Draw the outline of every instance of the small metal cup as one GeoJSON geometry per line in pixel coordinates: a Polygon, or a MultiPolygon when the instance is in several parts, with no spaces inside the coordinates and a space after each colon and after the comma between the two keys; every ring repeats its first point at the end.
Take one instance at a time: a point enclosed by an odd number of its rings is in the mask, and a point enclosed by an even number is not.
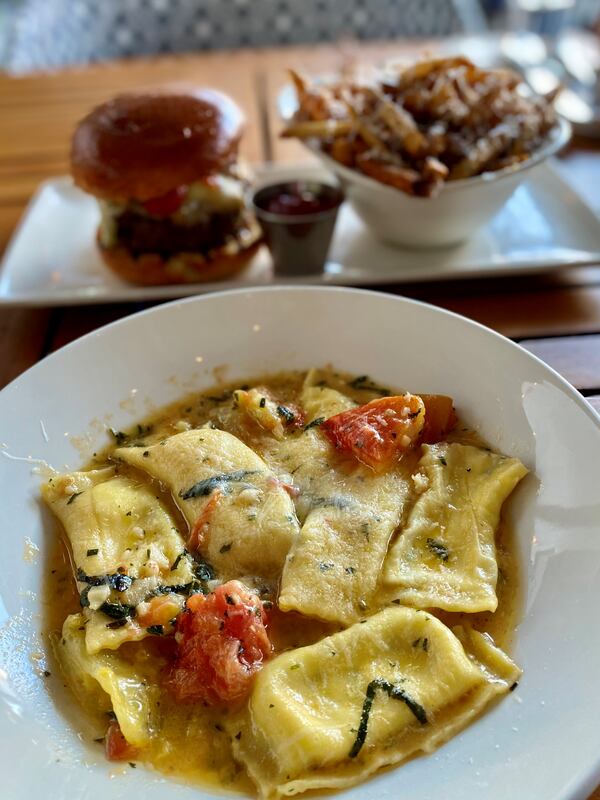
{"type": "Polygon", "coordinates": [[[262,227],[273,261],[275,273],[279,275],[294,276],[322,273],[326,261],[340,205],[344,199],[343,192],[336,186],[314,181],[287,181],[262,187],[255,192],[252,198],[254,212],[262,227]],[[296,192],[299,187],[319,197],[326,198],[331,207],[321,211],[304,214],[293,214],[275,213],[267,210],[270,201],[286,192],[296,192]]]}

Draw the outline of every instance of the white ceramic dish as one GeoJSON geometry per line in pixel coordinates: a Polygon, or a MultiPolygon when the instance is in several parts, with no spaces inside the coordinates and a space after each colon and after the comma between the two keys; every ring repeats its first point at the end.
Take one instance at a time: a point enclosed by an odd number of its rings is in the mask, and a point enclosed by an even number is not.
{"type": "Polygon", "coordinates": [[[213,369],[227,363],[226,378],[244,378],[270,370],[301,368],[330,362],[345,370],[371,373],[377,380],[421,391],[453,394],[461,414],[498,448],[522,459],[532,470],[510,502],[510,519],[518,539],[525,589],[523,619],[517,632],[514,656],[524,669],[524,678],[516,690],[432,756],[415,759],[399,769],[387,771],[338,797],[350,800],[411,797],[415,800],[505,800],[510,797],[532,800],[580,800],[600,781],[600,749],[598,744],[600,635],[596,617],[600,599],[600,420],[580,395],[552,370],[513,343],[464,318],[412,301],[361,291],[315,288],[275,288],[222,293],[161,306],[118,322],[75,342],[32,368],[0,393],[0,625],[0,729],[3,800],[44,797],[54,800],[120,799],[142,796],[148,800],[205,800],[212,795],[170,782],[140,768],[114,776],[99,747],[81,740],[63,719],[47,691],[60,686],[59,676],[40,677],[44,662],[31,660],[32,651],[43,651],[40,589],[48,540],[53,533],[37,499],[39,481],[28,456],[44,459],[58,467],[80,465],[87,455],[107,441],[106,426],[124,427],[148,412],[148,402],[159,405],[214,383],[213,369]],[[26,536],[41,552],[32,562],[23,559],[26,536]]]}
{"type": "MultiPolygon", "coordinates": [[[[326,270],[323,274],[292,281],[347,285],[368,285],[520,275],[600,262],[600,226],[597,216],[549,165],[545,164],[532,172],[494,219],[464,244],[451,248],[423,251],[407,250],[383,244],[368,230],[348,203],[340,211],[326,270]]],[[[0,305],[59,305],[161,299],[242,286],[285,283],[284,279],[274,276],[269,256],[264,247],[247,269],[228,282],[182,286],[140,287],[128,285],[104,266],[94,244],[99,212],[94,199],[75,188],[69,178],[57,178],[42,184],[26,212],[0,267],[0,305]]],[[[259,168],[257,178],[259,183],[293,179],[332,180],[332,175],[320,166],[303,164],[299,166],[259,168]]]]}
{"type": "Polygon", "coordinates": [[[384,242],[397,245],[426,248],[454,245],[467,239],[483,226],[496,214],[531,171],[538,169],[544,161],[564,148],[571,135],[571,125],[561,117],[558,127],[550,136],[547,143],[519,166],[486,173],[470,178],[448,182],[442,188],[438,195],[429,198],[415,197],[381,183],[357,170],[348,168],[326,155],[317,147],[310,147],[328,169],[337,175],[354,210],[375,235],[384,242]]]}

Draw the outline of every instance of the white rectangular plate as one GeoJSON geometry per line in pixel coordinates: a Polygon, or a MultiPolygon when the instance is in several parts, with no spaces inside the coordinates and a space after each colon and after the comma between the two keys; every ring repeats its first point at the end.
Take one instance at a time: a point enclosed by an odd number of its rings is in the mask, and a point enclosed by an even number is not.
{"type": "MultiPolygon", "coordinates": [[[[76,188],[67,176],[43,182],[27,208],[3,260],[0,275],[0,305],[44,306],[174,298],[226,288],[279,283],[313,283],[351,285],[370,285],[531,274],[567,267],[600,263],[600,224],[597,216],[548,163],[539,168],[516,192],[495,218],[470,241],[455,247],[428,251],[401,249],[385,245],[372,236],[347,203],[341,208],[326,270],[321,275],[290,279],[274,276],[268,252],[263,247],[251,263],[233,279],[216,283],[151,287],[128,285],[104,266],[94,244],[99,215],[95,199],[76,188]]],[[[295,167],[266,166],[256,170],[259,182],[297,178],[319,179],[328,176],[322,167],[302,165],[295,167]]]]}

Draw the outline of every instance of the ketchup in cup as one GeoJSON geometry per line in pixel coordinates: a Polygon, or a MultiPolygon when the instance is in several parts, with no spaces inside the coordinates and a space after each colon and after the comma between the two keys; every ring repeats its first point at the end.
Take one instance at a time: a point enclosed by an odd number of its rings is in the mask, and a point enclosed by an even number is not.
{"type": "Polygon", "coordinates": [[[266,186],[255,192],[253,199],[254,211],[263,229],[273,260],[275,272],[282,275],[301,275],[321,272],[325,264],[339,208],[344,198],[340,188],[328,184],[309,181],[293,181],[266,186]]]}

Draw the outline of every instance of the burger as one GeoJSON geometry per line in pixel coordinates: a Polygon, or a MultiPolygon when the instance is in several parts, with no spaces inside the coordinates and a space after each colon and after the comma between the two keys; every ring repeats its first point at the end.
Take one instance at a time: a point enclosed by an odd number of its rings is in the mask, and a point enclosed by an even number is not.
{"type": "Polygon", "coordinates": [[[246,183],[237,157],[244,123],[242,112],[230,98],[216,91],[205,89],[179,90],[121,95],[97,107],[79,123],[72,138],[71,169],[75,184],[98,199],[102,215],[96,240],[105,263],[122,277],[135,284],[150,285],[198,282],[226,278],[246,265],[260,245],[260,228],[244,202],[246,183]]]}

